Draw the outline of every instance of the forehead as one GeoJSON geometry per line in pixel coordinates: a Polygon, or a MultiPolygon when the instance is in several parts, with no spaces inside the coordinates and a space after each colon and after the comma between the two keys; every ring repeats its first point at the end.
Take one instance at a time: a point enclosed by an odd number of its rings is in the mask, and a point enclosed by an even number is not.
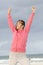
{"type": "Polygon", "coordinates": [[[16,22],[22,24],[22,22],[20,21],[18,21],[16,22]]]}

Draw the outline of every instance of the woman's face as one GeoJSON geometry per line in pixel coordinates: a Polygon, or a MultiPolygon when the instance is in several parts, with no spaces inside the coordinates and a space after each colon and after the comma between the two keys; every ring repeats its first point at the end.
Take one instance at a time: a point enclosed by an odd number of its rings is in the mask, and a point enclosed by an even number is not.
{"type": "Polygon", "coordinates": [[[21,22],[20,21],[16,23],[16,29],[18,30],[22,30],[23,28],[23,26],[21,22]]]}

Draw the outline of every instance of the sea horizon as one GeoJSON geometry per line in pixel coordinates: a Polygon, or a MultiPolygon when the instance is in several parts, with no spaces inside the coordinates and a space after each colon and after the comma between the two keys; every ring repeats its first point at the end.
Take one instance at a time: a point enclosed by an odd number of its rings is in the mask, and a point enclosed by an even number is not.
{"type": "MultiPolygon", "coordinates": [[[[43,58],[43,54],[26,54],[28,58],[43,58]]],[[[4,55],[6,56],[0,56],[0,59],[8,59],[9,57],[9,55],[4,55]]]]}

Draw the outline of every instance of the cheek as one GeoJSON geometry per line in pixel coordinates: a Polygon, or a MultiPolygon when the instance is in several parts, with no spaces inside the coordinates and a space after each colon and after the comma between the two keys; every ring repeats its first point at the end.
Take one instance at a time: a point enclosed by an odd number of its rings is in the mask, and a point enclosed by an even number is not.
{"type": "Polygon", "coordinates": [[[17,26],[20,27],[20,25],[17,26]]]}
{"type": "Polygon", "coordinates": [[[23,29],[22,25],[20,28],[23,29]]]}
{"type": "Polygon", "coordinates": [[[18,27],[21,27],[21,24],[18,24],[18,27]]]}
{"type": "Polygon", "coordinates": [[[20,28],[22,27],[19,25],[17,25],[18,30],[20,28]]]}

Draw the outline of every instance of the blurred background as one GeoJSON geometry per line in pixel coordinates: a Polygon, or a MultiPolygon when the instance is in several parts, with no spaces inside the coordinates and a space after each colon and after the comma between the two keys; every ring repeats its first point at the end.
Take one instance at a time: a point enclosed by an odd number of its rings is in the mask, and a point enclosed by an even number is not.
{"type": "Polygon", "coordinates": [[[12,8],[12,13],[11,13],[14,25],[15,23],[16,25],[16,21],[20,19],[23,19],[27,24],[27,21],[29,17],[32,12],[31,8],[33,7],[31,6],[35,6],[36,7],[36,11],[34,19],[29,33],[28,37],[26,50],[26,54],[43,54],[43,0],[0,0],[0,56],[8,56],[9,55],[10,47],[12,39],[12,33],[9,27],[8,26],[8,19],[7,21],[8,9],[9,7],[12,8]]]}

